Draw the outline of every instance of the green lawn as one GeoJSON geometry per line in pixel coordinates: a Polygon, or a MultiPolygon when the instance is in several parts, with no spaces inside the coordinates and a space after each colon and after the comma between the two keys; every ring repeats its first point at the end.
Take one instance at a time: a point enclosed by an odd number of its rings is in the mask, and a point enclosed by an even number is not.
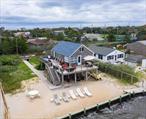
{"type": "Polygon", "coordinates": [[[21,88],[21,81],[30,79],[31,78],[36,76],[32,73],[32,72],[22,61],[19,56],[9,56],[8,55],[6,56],[0,56],[0,58],[3,57],[11,59],[12,62],[15,62],[15,60],[14,57],[16,58],[17,57],[18,57],[19,63],[18,63],[14,65],[1,65],[0,76],[0,81],[1,81],[5,92],[7,93],[11,93],[15,91],[17,89],[21,88]]]}
{"type": "Polygon", "coordinates": [[[38,56],[31,56],[29,62],[32,64],[36,66],[40,64],[40,57],[38,56]]]}

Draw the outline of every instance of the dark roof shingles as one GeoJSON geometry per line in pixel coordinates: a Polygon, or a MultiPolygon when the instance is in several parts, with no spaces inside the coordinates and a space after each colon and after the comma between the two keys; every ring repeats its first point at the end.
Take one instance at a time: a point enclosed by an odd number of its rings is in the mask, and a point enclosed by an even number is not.
{"type": "Polygon", "coordinates": [[[114,51],[115,49],[104,47],[97,46],[93,45],[92,44],[89,48],[95,53],[100,54],[105,56],[114,51]]]}
{"type": "Polygon", "coordinates": [[[75,49],[76,50],[82,45],[78,43],[69,42],[65,41],[62,41],[58,42],[57,46],[56,44],[54,48],[52,48],[52,50],[59,54],[66,56],[70,56],[74,51],[75,53],[75,49]]]}

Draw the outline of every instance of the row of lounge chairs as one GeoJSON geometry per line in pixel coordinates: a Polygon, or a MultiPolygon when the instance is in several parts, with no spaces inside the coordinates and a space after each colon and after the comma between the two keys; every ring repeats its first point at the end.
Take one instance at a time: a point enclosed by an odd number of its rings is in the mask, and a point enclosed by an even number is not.
{"type": "Polygon", "coordinates": [[[62,100],[65,102],[69,102],[70,99],[76,100],[78,96],[79,97],[84,98],[86,96],[91,97],[92,95],[92,93],[87,89],[89,88],[85,87],[82,89],[78,88],[75,90],[69,90],[69,92],[68,93],[64,92],[63,91],[62,96],[60,96],[56,94],[54,96],[51,100],[53,103],[54,101],[56,105],[60,105],[62,100]]]}

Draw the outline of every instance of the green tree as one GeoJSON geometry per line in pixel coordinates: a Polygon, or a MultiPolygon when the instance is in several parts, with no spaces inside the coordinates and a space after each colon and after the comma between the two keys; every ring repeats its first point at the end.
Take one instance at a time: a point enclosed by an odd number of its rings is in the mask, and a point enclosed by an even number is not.
{"type": "Polygon", "coordinates": [[[64,34],[63,33],[59,33],[56,37],[56,40],[60,41],[58,40],[64,40],[64,34]]]}
{"type": "Polygon", "coordinates": [[[113,34],[109,34],[107,37],[107,40],[110,42],[115,42],[116,40],[115,36],[113,34]]]}
{"type": "Polygon", "coordinates": [[[3,39],[2,39],[0,47],[1,54],[11,54],[13,50],[12,43],[10,39],[9,38],[5,38],[3,39]]]}
{"type": "Polygon", "coordinates": [[[15,38],[15,42],[17,43],[15,47],[17,51],[17,47],[18,49],[18,53],[22,54],[27,52],[28,48],[28,43],[27,45],[26,40],[23,36],[19,36],[21,37],[15,38]]]}
{"type": "Polygon", "coordinates": [[[124,39],[124,42],[129,43],[131,42],[130,36],[128,35],[126,35],[124,39]]]}

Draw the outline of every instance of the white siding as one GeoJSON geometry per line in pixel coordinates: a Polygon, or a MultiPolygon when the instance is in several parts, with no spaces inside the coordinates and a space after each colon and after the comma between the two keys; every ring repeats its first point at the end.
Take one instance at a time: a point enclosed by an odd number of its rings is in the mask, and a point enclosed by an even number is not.
{"type": "Polygon", "coordinates": [[[97,56],[95,56],[97,60],[101,61],[106,62],[114,63],[120,61],[120,62],[124,62],[125,54],[126,53],[116,50],[114,51],[109,54],[105,56],[104,55],[102,60],[98,58],[98,54],[95,55],[97,56]],[[113,56],[113,59],[108,59],[107,60],[108,56],[113,56]],[[119,56],[121,54],[124,56],[122,58],[118,58],[118,54],[119,56]]]}

